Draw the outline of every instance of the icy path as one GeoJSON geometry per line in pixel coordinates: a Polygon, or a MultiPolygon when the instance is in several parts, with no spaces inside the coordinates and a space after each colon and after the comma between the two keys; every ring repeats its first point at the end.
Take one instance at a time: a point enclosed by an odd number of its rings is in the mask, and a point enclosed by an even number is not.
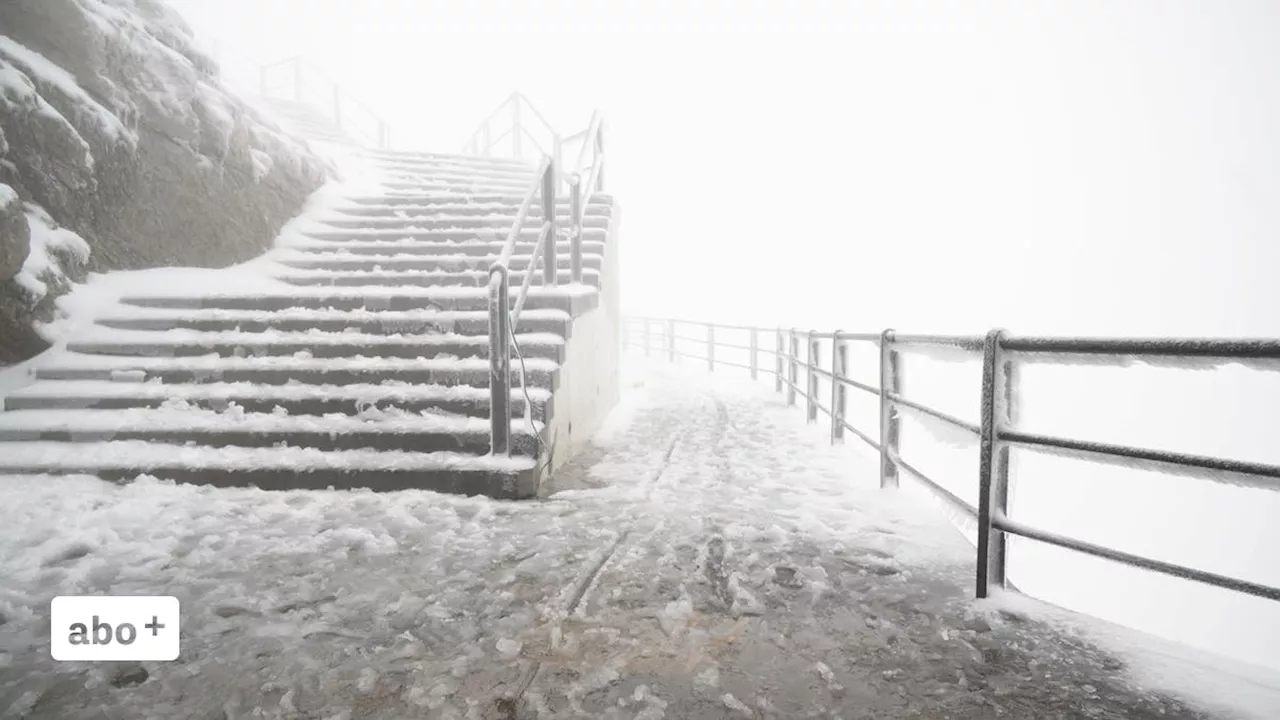
{"type": "Polygon", "coordinates": [[[935,514],[906,495],[875,490],[866,461],[851,448],[828,448],[823,431],[807,426],[761,385],[707,378],[702,371],[652,367],[628,369],[627,396],[597,444],[558,476],[559,491],[541,502],[507,503],[418,492],[266,492],[170,485],[145,479],[121,487],[86,478],[0,480],[0,717],[83,718],[783,718],[1173,718],[1236,717],[1193,712],[1180,703],[1138,689],[1124,663],[1031,616],[968,601],[972,549],[935,514]],[[176,594],[184,605],[181,661],[138,665],[53,663],[48,657],[48,606],[54,594],[176,594]]]}

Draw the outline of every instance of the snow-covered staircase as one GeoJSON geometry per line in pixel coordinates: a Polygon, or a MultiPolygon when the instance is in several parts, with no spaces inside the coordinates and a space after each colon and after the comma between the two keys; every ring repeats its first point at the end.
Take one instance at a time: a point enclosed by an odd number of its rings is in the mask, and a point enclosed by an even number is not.
{"type": "MultiPolygon", "coordinates": [[[[487,270],[499,252],[535,171],[523,162],[474,157],[363,150],[364,161],[381,173],[381,189],[347,197],[313,218],[297,240],[266,255],[264,278],[233,267],[214,286],[152,294],[142,286],[96,314],[93,324],[35,369],[35,382],[7,396],[0,417],[0,473],[90,473],[115,480],[149,474],[178,481],[277,488],[314,487],[422,488],[501,497],[532,497],[557,451],[553,420],[575,318],[598,309],[613,207],[610,197],[593,194],[585,210],[582,285],[569,285],[569,242],[560,241],[561,287],[532,289],[516,329],[527,388],[520,388],[521,362],[512,357],[512,456],[490,456],[487,270]]],[[[532,231],[516,247],[510,282],[517,288],[532,260],[532,231]]],[[[567,218],[570,204],[564,200],[556,213],[567,218]]]]}

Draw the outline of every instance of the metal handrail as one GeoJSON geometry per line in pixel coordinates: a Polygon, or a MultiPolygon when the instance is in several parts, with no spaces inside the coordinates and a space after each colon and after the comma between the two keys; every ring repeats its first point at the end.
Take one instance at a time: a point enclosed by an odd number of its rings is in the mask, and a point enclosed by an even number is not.
{"type": "Polygon", "coordinates": [[[1126,365],[1130,357],[1195,359],[1220,364],[1251,360],[1280,360],[1280,339],[1159,339],[1042,337],[1012,337],[997,329],[984,336],[902,335],[889,330],[878,333],[850,333],[721,324],[664,318],[624,317],[624,345],[636,347],[630,327],[638,323],[642,329],[640,347],[648,354],[654,349],[652,325],[661,326],[657,348],[671,359],[686,357],[707,361],[710,371],[718,364],[749,369],[753,381],[761,372],[774,375],[776,392],[785,390],[789,406],[804,398],[810,423],[822,412],[831,418],[830,441],[835,444],[847,429],[880,454],[882,488],[896,487],[899,468],[905,471],[950,506],[975,520],[978,526],[975,583],[976,597],[987,597],[992,587],[1007,588],[1006,537],[1011,534],[1102,558],[1259,597],[1280,601],[1280,587],[1273,587],[1135,555],[1028,526],[1008,518],[1009,450],[1016,447],[1102,462],[1123,462],[1230,485],[1280,491],[1280,465],[1211,457],[1030,433],[1017,430],[1010,412],[1016,392],[1011,354],[1039,362],[1052,362],[1060,356],[1090,356],[1126,365]],[[920,417],[977,435],[979,449],[979,505],[976,509],[900,457],[897,426],[901,409],[914,410],[920,417]],[[941,348],[983,356],[983,374],[979,424],[972,423],[902,395],[898,372],[899,354],[922,348],[941,348]],[[879,441],[847,422],[845,386],[877,394],[880,400],[879,441]],[[848,375],[846,347],[853,341],[880,346],[880,386],[863,384],[848,375]],[[715,329],[750,332],[748,365],[715,359],[714,347],[742,348],[716,339],[715,329]],[[817,392],[817,377],[833,380],[831,406],[823,406],[817,392]],[[675,349],[675,340],[705,343],[708,352],[702,356],[675,349]],[[676,334],[676,325],[702,326],[708,331],[705,340],[676,334]],[[831,369],[821,367],[818,340],[831,341],[831,369]],[[775,350],[758,346],[761,333],[775,336],[775,350]],[[773,370],[759,367],[759,354],[775,355],[773,370]],[[808,358],[801,358],[801,338],[808,347],[808,358]],[[805,368],[808,380],[802,384],[797,373],[805,368]]]}
{"type": "Polygon", "coordinates": [[[288,99],[303,103],[303,75],[304,69],[320,77],[332,88],[332,114],[335,124],[344,131],[350,131],[344,125],[343,110],[348,107],[354,107],[362,111],[376,126],[376,148],[387,149],[390,145],[390,128],[387,122],[367,104],[346,90],[325,71],[301,56],[294,56],[269,63],[259,65],[260,81],[260,93],[265,97],[275,97],[269,78],[272,71],[282,67],[292,66],[294,70],[290,78],[290,83],[284,87],[292,90],[288,99]]]}
{"type": "MultiPolygon", "coordinates": [[[[479,123],[463,144],[463,152],[478,156],[491,157],[495,149],[510,137],[512,157],[523,158],[523,140],[528,139],[542,154],[550,154],[557,169],[557,181],[562,185],[569,181],[573,173],[582,174],[587,150],[594,147],[597,159],[594,165],[601,165],[603,152],[603,117],[598,111],[593,113],[588,128],[567,136],[558,132],[545,116],[523,93],[515,91],[505,99],[479,123]],[[566,173],[562,155],[564,144],[580,140],[585,140],[572,173],[566,173]],[[530,114],[550,139],[550,147],[544,147],[524,118],[530,114]],[[510,126],[495,138],[494,122],[504,114],[509,115],[510,126]]],[[[595,191],[603,191],[603,174],[601,170],[595,170],[595,191]]]]}
{"type": "MultiPolygon", "coordinates": [[[[490,268],[488,289],[490,372],[490,455],[512,454],[510,409],[511,375],[510,356],[514,345],[517,354],[519,350],[513,338],[520,314],[530,291],[532,279],[541,258],[545,286],[555,286],[557,282],[556,237],[556,184],[555,165],[551,157],[544,156],[524,197],[500,253],[490,268]],[[510,311],[510,262],[534,201],[540,194],[543,208],[543,222],[514,309],[510,311]]],[[[526,412],[532,412],[526,397],[526,412]]]]}

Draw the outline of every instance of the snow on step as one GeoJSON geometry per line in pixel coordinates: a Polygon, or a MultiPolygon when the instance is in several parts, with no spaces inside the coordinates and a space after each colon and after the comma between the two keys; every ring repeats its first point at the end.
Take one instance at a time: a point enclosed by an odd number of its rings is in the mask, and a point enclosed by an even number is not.
{"type": "MultiPolygon", "coordinates": [[[[302,270],[353,271],[377,272],[381,271],[402,272],[408,271],[439,272],[450,270],[487,271],[500,256],[496,253],[423,255],[404,253],[397,253],[389,255],[358,255],[350,253],[297,253],[289,255],[279,255],[273,259],[281,265],[302,270]]],[[[526,254],[510,256],[507,267],[513,271],[523,271],[535,263],[534,256],[526,254]]],[[[581,260],[584,268],[599,271],[603,266],[603,256],[599,253],[583,252],[581,260]]],[[[557,253],[557,266],[562,269],[572,268],[572,257],[567,253],[557,253]]],[[[541,260],[540,256],[537,260],[540,270],[541,260]]]]}
{"type": "MultiPolygon", "coordinates": [[[[90,355],[71,352],[57,357],[36,369],[37,377],[69,368],[100,369],[108,373],[115,370],[138,370],[146,372],[185,369],[212,372],[251,369],[274,369],[295,372],[300,374],[320,370],[345,371],[359,371],[373,373],[407,370],[432,371],[489,370],[489,360],[477,357],[451,359],[441,358],[408,358],[355,356],[339,358],[311,358],[291,356],[267,356],[245,357],[210,355],[183,357],[136,357],[105,355],[90,355]]],[[[530,371],[553,371],[559,369],[559,363],[549,359],[525,357],[524,367],[530,371]]]]}
{"type": "MultiPolygon", "coordinates": [[[[265,385],[240,382],[214,382],[198,384],[172,384],[138,380],[136,375],[130,376],[118,373],[119,381],[104,380],[39,382],[11,392],[6,397],[18,398],[30,395],[76,397],[117,397],[122,396],[188,400],[242,397],[258,397],[270,399],[327,398],[350,398],[370,401],[383,400],[489,400],[490,392],[487,387],[430,385],[389,381],[376,384],[314,385],[307,384],[265,385]]],[[[529,396],[536,401],[550,398],[550,391],[543,388],[528,388],[529,396]]],[[[144,372],[153,368],[120,368],[144,372]]],[[[513,388],[512,396],[523,395],[519,388],[513,388]]]]}
{"type": "MultiPolygon", "coordinates": [[[[302,286],[388,286],[401,287],[409,285],[426,286],[448,286],[457,285],[479,287],[487,286],[491,274],[486,270],[369,270],[296,269],[286,274],[275,276],[285,282],[302,286]]],[[[583,268],[583,283],[599,285],[599,270],[583,268]]],[[[513,269],[508,275],[511,285],[520,286],[523,282],[527,271],[513,269]]],[[[572,278],[571,271],[563,267],[557,267],[557,282],[569,282],[572,278]]],[[[532,285],[544,286],[544,277],[540,268],[534,271],[532,285]]]]}
{"type": "MultiPolygon", "coordinates": [[[[236,431],[250,433],[295,433],[348,434],[372,431],[397,434],[424,433],[455,433],[488,434],[490,428],[489,419],[466,416],[370,409],[359,414],[291,415],[280,413],[253,413],[234,408],[222,412],[190,406],[182,400],[173,400],[157,408],[135,408],[108,410],[25,410],[0,413],[0,436],[9,437],[26,433],[60,432],[90,434],[107,434],[125,431],[162,432],[236,431]]],[[[531,433],[529,424],[522,419],[512,419],[511,426],[515,434],[531,433]]],[[[540,432],[543,425],[535,420],[534,428],[540,432]]]]}
{"type": "MultiPolygon", "coordinates": [[[[491,240],[462,242],[438,242],[403,240],[381,241],[334,241],[298,242],[272,252],[272,259],[279,262],[292,258],[322,256],[398,256],[405,257],[420,256],[463,255],[471,257],[489,257],[496,259],[503,249],[503,241],[496,239],[491,240]]],[[[601,256],[605,251],[605,243],[598,240],[583,240],[582,245],[583,254],[601,256]]],[[[531,240],[517,240],[514,249],[518,256],[527,256],[533,252],[535,243],[531,240]]],[[[556,244],[558,254],[568,256],[572,246],[569,241],[561,241],[556,244]]]]}
{"type": "Polygon", "coordinates": [[[90,471],[103,469],[168,468],[212,469],[244,471],[279,469],[304,473],[322,469],[359,470],[463,470],[517,472],[532,470],[536,465],[536,459],[522,456],[474,455],[450,452],[417,453],[404,451],[366,450],[324,451],[312,448],[284,447],[255,448],[232,446],[217,448],[197,446],[177,446],[136,441],[113,441],[93,443],[76,443],[34,441],[5,443],[0,458],[0,469],[29,471],[50,470],[65,472],[90,471]]]}
{"type": "MultiPolygon", "coordinates": [[[[492,238],[505,239],[507,232],[500,232],[494,228],[466,228],[460,227],[442,228],[427,228],[419,226],[409,226],[401,228],[355,228],[338,230],[313,228],[303,230],[302,234],[312,239],[348,242],[364,239],[371,240],[437,240],[468,241],[474,239],[492,238]]],[[[586,227],[581,234],[584,240],[604,241],[607,237],[607,228],[586,227]]],[[[536,240],[541,231],[539,227],[523,227],[518,237],[536,240]]]]}
{"type": "MultiPolygon", "coordinates": [[[[70,345],[112,342],[121,344],[142,343],[157,345],[193,345],[197,346],[230,345],[249,347],[274,344],[287,345],[331,346],[394,345],[425,349],[435,346],[466,347],[488,347],[489,335],[467,335],[451,333],[404,334],[368,334],[357,332],[327,332],[316,329],[302,332],[267,330],[260,332],[223,331],[211,332],[183,329],[173,329],[162,331],[93,331],[78,337],[70,345]]],[[[526,333],[515,336],[519,346],[564,346],[564,337],[551,333],[526,333]]]]}
{"type": "MultiPolygon", "coordinates": [[[[362,328],[366,333],[375,327],[385,332],[412,332],[430,328],[438,332],[456,331],[488,334],[488,311],[445,311],[430,309],[405,311],[339,310],[288,308],[272,311],[260,310],[130,308],[127,312],[116,311],[95,321],[101,326],[128,329],[164,330],[185,327],[233,329],[239,327],[302,327],[333,331],[348,328],[362,328]]],[[[517,332],[526,327],[531,332],[552,332],[562,337],[569,330],[570,314],[562,310],[548,309],[522,311],[517,332]]]]}

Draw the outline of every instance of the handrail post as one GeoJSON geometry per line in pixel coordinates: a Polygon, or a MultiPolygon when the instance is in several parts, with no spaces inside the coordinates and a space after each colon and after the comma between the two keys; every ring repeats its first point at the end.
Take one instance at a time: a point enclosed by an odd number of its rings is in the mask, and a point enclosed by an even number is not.
{"type": "Polygon", "coordinates": [[[489,332],[490,387],[491,455],[510,454],[511,411],[510,406],[510,336],[509,285],[507,268],[499,265],[491,269],[489,288],[489,332]]]}
{"type": "Polygon", "coordinates": [[[840,340],[842,330],[836,330],[832,335],[831,420],[830,440],[833,445],[838,441],[843,441],[844,433],[844,426],[843,422],[847,412],[847,389],[841,379],[847,377],[848,367],[847,345],[840,340]]]}
{"type": "MultiPolygon", "coordinates": [[[[603,137],[605,124],[602,119],[594,141],[597,160],[603,156],[603,137]]],[[[597,182],[593,192],[604,192],[604,172],[603,165],[597,173],[597,182]]]]}
{"type": "Polygon", "coordinates": [[[756,381],[758,378],[758,330],[753,326],[750,330],[750,338],[749,342],[750,350],[750,358],[749,363],[751,380],[756,381]]]}
{"type": "Polygon", "coordinates": [[[666,340],[668,355],[668,359],[670,363],[676,363],[676,353],[674,345],[675,339],[675,321],[669,318],[666,322],[666,340]]]}
{"type": "Polygon", "coordinates": [[[988,333],[984,341],[979,470],[979,504],[977,538],[976,596],[986,599],[992,587],[1002,588],[1006,587],[1006,535],[993,525],[993,520],[1007,516],[1008,505],[1009,449],[1000,440],[1000,427],[1011,419],[1012,394],[1011,367],[1003,357],[1002,345],[1004,331],[997,329],[988,333]]]}
{"type": "Polygon", "coordinates": [[[303,68],[301,58],[296,56],[293,58],[294,68],[294,98],[295,102],[302,103],[303,74],[303,68]]]}
{"type": "Polygon", "coordinates": [[[714,371],[715,359],[715,337],[713,324],[708,323],[707,328],[707,353],[708,367],[709,371],[714,371]]]}
{"type": "Polygon", "coordinates": [[[890,395],[898,394],[900,389],[899,376],[899,356],[892,348],[894,331],[889,328],[881,333],[880,346],[880,424],[881,488],[897,488],[899,484],[898,471],[896,459],[898,451],[900,430],[899,417],[890,395]]]}
{"type": "Polygon", "coordinates": [[[512,122],[513,154],[516,159],[522,159],[522,147],[520,111],[520,106],[521,100],[519,94],[514,94],[511,98],[512,108],[512,122]]]}
{"type": "Polygon", "coordinates": [[[816,422],[818,413],[817,390],[818,385],[819,349],[820,341],[815,338],[815,330],[810,330],[808,334],[808,354],[806,366],[807,370],[807,389],[806,418],[809,423],[816,422]]]}
{"type": "Polygon", "coordinates": [[[775,341],[775,350],[774,354],[775,360],[775,392],[781,393],[783,389],[783,377],[784,365],[783,361],[784,341],[782,328],[780,327],[776,330],[775,341]]]}
{"type": "Polygon", "coordinates": [[[557,192],[563,180],[562,159],[562,147],[563,141],[559,134],[554,134],[552,140],[552,154],[555,180],[557,192]]]}
{"type": "Polygon", "coordinates": [[[583,274],[582,259],[582,239],[584,219],[581,180],[581,176],[576,172],[570,179],[570,222],[571,282],[576,283],[581,283],[583,274]]]}
{"type": "Polygon", "coordinates": [[[797,334],[795,328],[792,328],[789,334],[788,373],[789,382],[787,390],[787,405],[791,407],[795,405],[796,397],[796,385],[798,381],[798,371],[797,360],[799,352],[799,343],[797,334]]]}
{"type": "MultiPolygon", "coordinates": [[[[542,193],[544,222],[549,224],[548,235],[543,246],[543,287],[555,287],[558,283],[558,269],[557,250],[558,240],[556,220],[556,209],[557,179],[555,161],[548,166],[543,178],[542,193]]],[[[533,263],[535,259],[531,257],[529,272],[533,272],[533,263]]]]}

